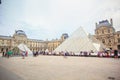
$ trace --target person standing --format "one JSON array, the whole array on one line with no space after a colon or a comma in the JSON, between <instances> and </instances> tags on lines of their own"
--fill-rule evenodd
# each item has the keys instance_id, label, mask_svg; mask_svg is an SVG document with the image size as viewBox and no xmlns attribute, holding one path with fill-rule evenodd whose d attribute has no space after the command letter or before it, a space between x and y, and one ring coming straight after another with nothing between
<instances>
[{"instance_id":1,"label":"person standing","mask_svg":"<svg viewBox=\"0 0 120 80\"><path fill-rule=\"evenodd\" d=\"M118 50L114 50L114 58L118 58Z\"/></svg>"},{"instance_id":2,"label":"person standing","mask_svg":"<svg viewBox=\"0 0 120 80\"><path fill-rule=\"evenodd\" d=\"M2 57L4 57L5 56L5 52L3 51L2 53Z\"/></svg>"},{"instance_id":3,"label":"person standing","mask_svg":"<svg viewBox=\"0 0 120 80\"><path fill-rule=\"evenodd\" d=\"M7 57L9 58L11 54L12 56L13 52L10 50L7 52Z\"/></svg>"},{"instance_id":4,"label":"person standing","mask_svg":"<svg viewBox=\"0 0 120 80\"><path fill-rule=\"evenodd\" d=\"M28 54L28 51L26 51L25 55L27 58Z\"/></svg>"}]
</instances>

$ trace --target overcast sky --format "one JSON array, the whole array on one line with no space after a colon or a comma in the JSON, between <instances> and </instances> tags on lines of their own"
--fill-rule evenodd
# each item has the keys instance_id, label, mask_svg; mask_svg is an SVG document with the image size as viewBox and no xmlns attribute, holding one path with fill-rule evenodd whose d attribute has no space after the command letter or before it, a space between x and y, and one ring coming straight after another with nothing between
<instances>
[{"instance_id":1,"label":"overcast sky","mask_svg":"<svg viewBox=\"0 0 120 80\"><path fill-rule=\"evenodd\" d=\"M67 33L70 35L78 28L81 26L89 33L94 34L95 26L96 21L97 23L102 20L106 20L106 19L110 20L111 17L113 20L113 24L116 30L120 30L120 0L2 0L2 4L0 4L0 35L13 35L15 31L20 29L24 31L25 31L26 34L28 38L39 39L45 40L48 39L50 40L54 38L61 38L59 37L63 34L61 33Z\"/></svg>"}]
</instances>

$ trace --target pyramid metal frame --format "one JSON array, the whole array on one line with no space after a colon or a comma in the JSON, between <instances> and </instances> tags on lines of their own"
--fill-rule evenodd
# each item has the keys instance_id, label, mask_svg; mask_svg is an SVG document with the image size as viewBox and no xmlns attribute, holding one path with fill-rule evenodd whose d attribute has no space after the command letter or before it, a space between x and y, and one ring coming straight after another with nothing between
<instances>
[{"instance_id":1,"label":"pyramid metal frame","mask_svg":"<svg viewBox=\"0 0 120 80\"><path fill-rule=\"evenodd\" d=\"M104 47L105 49L105 46L100 42L96 39L92 37L93 38L89 38L88 34L86 33L82 27L80 27L74 32L73 33L73 34L60 45L53 51L57 52L66 51L70 52L79 53L81 51L85 51L90 52L91 50L95 52L103 50Z\"/></svg>"}]
</instances>

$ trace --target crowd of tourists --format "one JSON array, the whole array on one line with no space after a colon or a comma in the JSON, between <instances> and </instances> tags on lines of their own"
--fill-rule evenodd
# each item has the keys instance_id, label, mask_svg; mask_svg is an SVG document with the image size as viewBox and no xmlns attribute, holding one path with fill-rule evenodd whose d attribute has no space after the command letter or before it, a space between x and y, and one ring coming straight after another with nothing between
<instances>
[{"instance_id":1,"label":"crowd of tourists","mask_svg":"<svg viewBox=\"0 0 120 80\"><path fill-rule=\"evenodd\" d=\"M8 57L12 56L13 53L12 50L11 50L4 52L3 50L2 56L5 57L10 58Z\"/></svg>"},{"instance_id":2,"label":"crowd of tourists","mask_svg":"<svg viewBox=\"0 0 120 80\"><path fill-rule=\"evenodd\" d=\"M91 51L89 52L85 51L81 51L78 53L71 52L65 51L57 52L53 52L46 50L48 51L34 51L32 52L34 57L38 56L39 55L49 55L62 56L79 56L83 57L81 56L88 57L110 57L119 58L120 56L120 51L118 50L113 50L109 51L111 50L107 51L103 51L95 52ZM10 51L3 52L2 55L4 57L10 58L8 57L13 56L14 56L14 52L13 54L12 50L8 50ZM20 52L20 56L22 56L23 60L27 55L28 57L28 52L26 51L22 51Z\"/></svg>"},{"instance_id":3,"label":"crowd of tourists","mask_svg":"<svg viewBox=\"0 0 120 80\"><path fill-rule=\"evenodd\" d=\"M58 52L44 51L33 51L33 56L35 57L39 55L49 55L62 56L78 56L91 57L112 57L119 58L120 56L120 51L118 50L110 50L112 51L108 50L110 51L101 51L97 52L89 51L91 52L83 51L78 52L80 53L75 53L71 51L72 52L64 51Z\"/></svg>"},{"instance_id":4,"label":"crowd of tourists","mask_svg":"<svg viewBox=\"0 0 120 80\"><path fill-rule=\"evenodd\" d=\"M28 57L28 52L26 51L21 51L19 55L17 54L15 55L13 51L11 50L7 50L9 51L3 51L2 53L2 57L6 57L7 58L15 56L17 55L18 56L22 56L23 60L27 55Z\"/></svg>"}]
</instances>

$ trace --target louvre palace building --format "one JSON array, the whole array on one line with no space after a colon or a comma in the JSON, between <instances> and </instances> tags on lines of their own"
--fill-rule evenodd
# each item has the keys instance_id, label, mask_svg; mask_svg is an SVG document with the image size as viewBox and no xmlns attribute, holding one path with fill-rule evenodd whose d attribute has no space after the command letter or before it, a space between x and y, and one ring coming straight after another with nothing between
<instances>
[{"instance_id":1,"label":"louvre palace building","mask_svg":"<svg viewBox=\"0 0 120 80\"><path fill-rule=\"evenodd\" d=\"M32 51L37 51L44 50L49 49L47 50L52 51L65 40L68 36L69 35L65 33L63 34L62 35L60 39L55 39L50 41L46 40L46 41L34 39L31 39L27 38L27 36L23 30L19 30L15 31L15 32L13 36L6 36L0 35L0 52L7 51L11 49L12 49L16 48L19 44L24 43L26 45L27 45L28 48Z\"/></svg>"},{"instance_id":2,"label":"louvre palace building","mask_svg":"<svg viewBox=\"0 0 120 80\"><path fill-rule=\"evenodd\" d=\"M106 20L98 21L100 22L95 24L96 26L95 33L94 37L100 41L108 48L112 50L116 49L119 50L120 50L120 31L116 31L114 27L113 26L113 21L111 18L110 21Z\"/></svg>"},{"instance_id":3,"label":"louvre palace building","mask_svg":"<svg viewBox=\"0 0 120 80\"><path fill-rule=\"evenodd\" d=\"M28 48L32 51L46 50L47 48L50 51L52 51L57 47L67 38L68 38L68 34L66 33L62 34L61 38L59 39L49 40L51 41L46 40L46 41L35 39L29 39L23 30L18 30L12 35L14 36L6 36L0 35L0 52L7 51L11 49L16 48L19 44L23 43L28 46ZM110 49L115 50L113 49L117 49L120 50L120 31L116 31L114 27L113 28L113 23L112 19L110 19L110 23L108 20L103 20L98 22L100 23L96 23L96 25L95 34L93 36L100 41L107 47Z\"/></svg>"}]
</instances>

